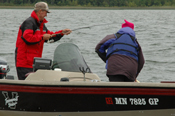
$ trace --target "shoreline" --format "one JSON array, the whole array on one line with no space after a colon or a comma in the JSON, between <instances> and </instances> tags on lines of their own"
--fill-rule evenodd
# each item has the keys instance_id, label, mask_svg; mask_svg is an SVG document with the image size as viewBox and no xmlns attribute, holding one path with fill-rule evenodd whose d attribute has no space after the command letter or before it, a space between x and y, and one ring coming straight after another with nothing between
<instances>
[{"instance_id":1,"label":"shoreline","mask_svg":"<svg viewBox=\"0 0 175 116\"><path fill-rule=\"evenodd\" d=\"M129 9L133 10L131 9L136 10L136 9L143 10L141 9L146 10L150 10L148 9L153 10L154 8L154 10L158 9L157 10L161 9L168 10L175 9L175 6L171 7L173 6L160 6L154 7L156 6L152 7L93 7L77 6L54 6L50 5L49 8L52 9L90 9L88 10L93 9L99 10L97 9L101 10L99 9L112 10L120 10ZM0 9L33 9L33 6L0 6Z\"/></svg>"}]
</instances>

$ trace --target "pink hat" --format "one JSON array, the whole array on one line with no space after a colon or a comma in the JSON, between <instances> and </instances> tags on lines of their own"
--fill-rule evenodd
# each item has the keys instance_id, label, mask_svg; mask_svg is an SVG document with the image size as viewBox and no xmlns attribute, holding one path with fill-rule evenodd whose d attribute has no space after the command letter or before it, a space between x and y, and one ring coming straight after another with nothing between
<instances>
[{"instance_id":1,"label":"pink hat","mask_svg":"<svg viewBox=\"0 0 175 116\"><path fill-rule=\"evenodd\" d=\"M133 29L134 31L134 24L130 22L129 22L125 19L124 21L126 22L122 24L122 28L127 27L129 27Z\"/></svg>"}]
</instances>

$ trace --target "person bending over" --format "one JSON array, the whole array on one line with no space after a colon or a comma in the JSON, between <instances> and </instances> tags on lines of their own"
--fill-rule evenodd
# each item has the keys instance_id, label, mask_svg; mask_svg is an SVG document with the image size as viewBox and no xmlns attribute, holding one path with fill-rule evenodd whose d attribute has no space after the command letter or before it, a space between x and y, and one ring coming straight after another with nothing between
<instances>
[{"instance_id":1,"label":"person bending over","mask_svg":"<svg viewBox=\"0 0 175 116\"><path fill-rule=\"evenodd\" d=\"M134 30L134 24L125 20L124 19L125 23L122 24L122 28L116 33L114 34L108 35L98 43L95 49L96 52L99 56L106 64L107 73L106 74L109 79L110 82L135 82L138 75L143 67L145 60L144 62L144 58L141 47L136 39L135 33Z\"/></svg>"}]
</instances>

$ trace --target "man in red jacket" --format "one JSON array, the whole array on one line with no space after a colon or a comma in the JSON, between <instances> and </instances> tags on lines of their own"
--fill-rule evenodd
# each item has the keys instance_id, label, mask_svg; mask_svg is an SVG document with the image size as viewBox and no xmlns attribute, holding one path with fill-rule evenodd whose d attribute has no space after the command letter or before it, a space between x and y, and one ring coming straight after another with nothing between
<instances>
[{"instance_id":1,"label":"man in red jacket","mask_svg":"<svg viewBox=\"0 0 175 116\"><path fill-rule=\"evenodd\" d=\"M71 30L69 29L65 29L58 31L54 33L54 32L49 31L45 25L48 21L44 18L47 16L47 13L50 13L49 10L47 3L43 2L39 2L35 4L35 7L33 12L32 12L30 17L28 18L20 25L17 38L16 44L15 57L16 67L18 78L19 80L23 80L26 78L25 75L26 74L33 71L33 61L34 57L42 57L42 54L44 42L50 41L51 40L54 42L59 40L65 35L67 35L71 33Z\"/></svg>"}]
</instances>

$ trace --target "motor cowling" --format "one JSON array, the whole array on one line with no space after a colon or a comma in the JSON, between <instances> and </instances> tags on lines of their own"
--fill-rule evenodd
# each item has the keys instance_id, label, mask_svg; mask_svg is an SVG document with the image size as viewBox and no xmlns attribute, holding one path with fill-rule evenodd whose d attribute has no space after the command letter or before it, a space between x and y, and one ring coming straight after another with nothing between
<instances>
[{"instance_id":1,"label":"motor cowling","mask_svg":"<svg viewBox=\"0 0 175 116\"><path fill-rule=\"evenodd\" d=\"M7 73L10 71L9 66L8 66L6 61L0 58L0 79L2 79L6 78Z\"/></svg>"}]
</instances>

